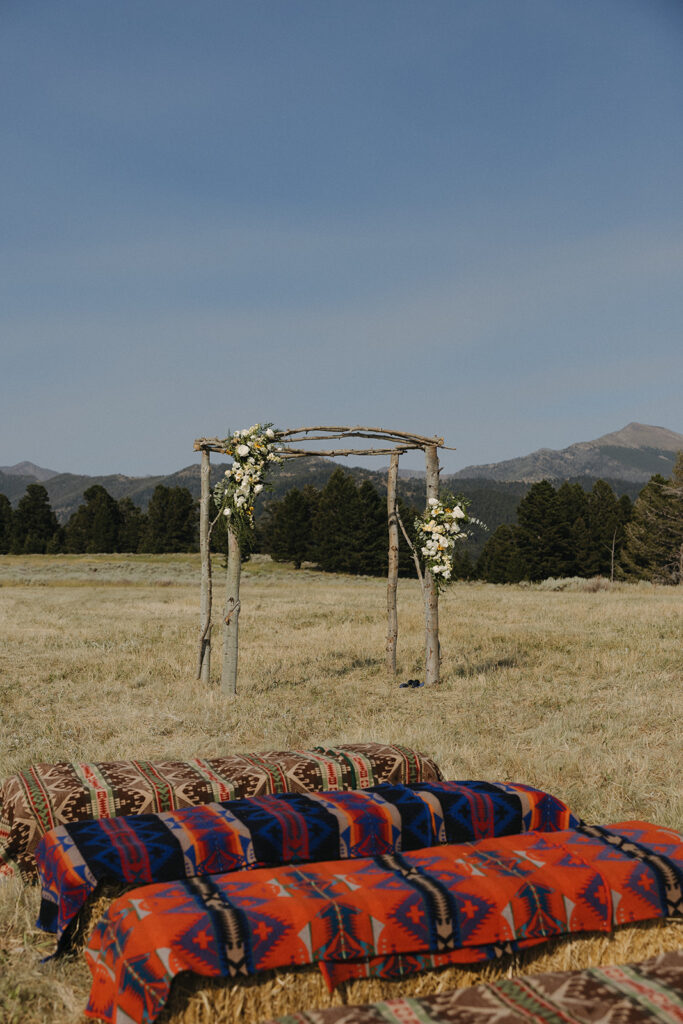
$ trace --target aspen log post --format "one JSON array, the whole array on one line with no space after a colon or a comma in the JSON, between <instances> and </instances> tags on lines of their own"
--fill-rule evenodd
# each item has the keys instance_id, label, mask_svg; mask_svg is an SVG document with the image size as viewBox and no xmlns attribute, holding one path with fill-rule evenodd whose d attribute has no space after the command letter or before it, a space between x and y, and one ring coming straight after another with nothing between
<instances>
[{"instance_id":1,"label":"aspen log post","mask_svg":"<svg viewBox=\"0 0 683 1024\"><path fill-rule=\"evenodd\" d=\"M391 454L387 482L387 504L389 543L388 554L387 613L386 669L390 675L396 676L396 658L398 629L397 602L398 566L399 561L398 544L399 540L396 501L396 497L399 457L398 451Z\"/></svg>"},{"instance_id":2,"label":"aspen log post","mask_svg":"<svg viewBox=\"0 0 683 1024\"><path fill-rule=\"evenodd\" d=\"M226 598L223 629L223 656L221 688L224 694L231 695L236 694L237 670L238 664L238 625L240 609L240 596L241 554L239 542L233 530L228 529L228 558L226 578Z\"/></svg>"},{"instance_id":3,"label":"aspen log post","mask_svg":"<svg viewBox=\"0 0 683 1024\"><path fill-rule=\"evenodd\" d=\"M202 449L201 456L200 538L201 576L200 605L200 633L197 678L207 685L210 683L211 636L211 590L210 533L209 523L210 519L210 452L206 449Z\"/></svg>"},{"instance_id":4,"label":"aspen log post","mask_svg":"<svg viewBox=\"0 0 683 1024\"><path fill-rule=\"evenodd\" d=\"M440 680L440 657L438 607L438 594L434 579L428 569L425 569L423 590L425 610L425 685L438 684ZM426 470L426 499L434 498L438 499L439 493L439 463L437 446L425 446Z\"/></svg>"}]
</instances>

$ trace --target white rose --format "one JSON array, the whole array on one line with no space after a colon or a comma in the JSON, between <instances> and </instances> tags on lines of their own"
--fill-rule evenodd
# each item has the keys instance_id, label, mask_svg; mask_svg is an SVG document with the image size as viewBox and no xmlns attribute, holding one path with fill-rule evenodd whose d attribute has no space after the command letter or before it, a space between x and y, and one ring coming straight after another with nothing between
<instances>
[{"instance_id":1,"label":"white rose","mask_svg":"<svg viewBox=\"0 0 683 1024\"><path fill-rule=\"evenodd\" d=\"M429 498L427 503L428 505L433 507L437 505L438 505L438 499L433 498Z\"/></svg>"},{"instance_id":2,"label":"white rose","mask_svg":"<svg viewBox=\"0 0 683 1024\"><path fill-rule=\"evenodd\" d=\"M228 518L231 514L231 510L229 508L225 508L223 511L223 515Z\"/></svg>"},{"instance_id":3,"label":"white rose","mask_svg":"<svg viewBox=\"0 0 683 1024\"><path fill-rule=\"evenodd\" d=\"M254 490L255 494L259 494L263 489L263 484L258 484L254 485Z\"/></svg>"},{"instance_id":4,"label":"white rose","mask_svg":"<svg viewBox=\"0 0 683 1024\"><path fill-rule=\"evenodd\" d=\"M465 513L460 506L456 506L453 510L453 514L456 518L460 519L465 517Z\"/></svg>"},{"instance_id":5,"label":"white rose","mask_svg":"<svg viewBox=\"0 0 683 1024\"><path fill-rule=\"evenodd\" d=\"M240 444L236 450L236 454L241 457L245 457L249 455L250 450L248 446L244 444Z\"/></svg>"},{"instance_id":6,"label":"white rose","mask_svg":"<svg viewBox=\"0 0 683 1024\"><path fill-rule=\"evenodd\" d=\"M270 428L268 428L265 433L266 437L270 439L274 438L275 435L273 430Z\"/></svg>"}]
</instances>

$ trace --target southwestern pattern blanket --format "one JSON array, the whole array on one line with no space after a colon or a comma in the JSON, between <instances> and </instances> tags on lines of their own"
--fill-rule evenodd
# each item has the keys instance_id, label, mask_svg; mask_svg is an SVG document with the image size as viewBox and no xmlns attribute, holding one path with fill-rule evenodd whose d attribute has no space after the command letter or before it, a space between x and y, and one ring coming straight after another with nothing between
<instances>
[{"instance_id":1,"label":"southwestern pattern blanket","mask_svg":"<svg viewBox=\"0 0 683 1024\"><path fill-rule=\"evenodd\" d=\"M547 793L525 785L466 781L417 784L413 787L384 785L357 791L304 794L288 793L217 803L158 814L78 822L53 829L41 840L35 854L43 892L38 927L57 933L61 948L69 943L67 930L99 884L139 885L275 865L375 856L425 848L445 843L459 843L535 830L556 831L578 824L565 803Z\"/></svg>"},{"instance_id":2,"label":"southwestern pattern blanket","mask_svg":"<svg viewBox=\"0 0 683 1024\"><path fill-rule=\"evenodd\" d=\"M536 945L560 934L609 930L618 925L683 914L683 838L675 832L642 822L628 822L606 827L586 826L550 833L534 832L369 859L325 862L311 866L263 868L246 873L207 876L137 889L114 902L96 928L85 956L94 975L87 1015L107 1021L125 1020L145 1024L154 1020L167 1000L173 978L184 970L212 977L240 977L271 969L317 963L330 989L349 978L396 977L447 964L480 962Z\"/></svg>"},{"instance_id":3,"label":"southwestern pattern blanket","mask_svg":"<svg viewBox=\"0 0 683 1024\"><path fill-rule=\"evenodd\" d=\"M293 1013L263 1024L597 1024L681 1024L683 1020L683 951L672 951L638 963L621 966L595 967L581 971L548 973L510 978L469 988L421 998L404 998L363 1006L347 1006Z\"/></svg>"},{"instance_id":4,"label":"southwestern pattern blanket","mask_svg":"<svg viewBox=\"0 0 683 1024\"><path fill-rule=\"evenodd\" d=\"M230 755L217 759L161 762L131 761L91 764L69 763L35 765L6 780L0 790L0 879L19 871L26 882L37 880L34 852L42 836L58 825L76 821L157 812L269 793L360 789L386 782L409 784L442 779L441 771L433 760L407 747L374 743L302 750Z\"/></svg>"}]
</instances>

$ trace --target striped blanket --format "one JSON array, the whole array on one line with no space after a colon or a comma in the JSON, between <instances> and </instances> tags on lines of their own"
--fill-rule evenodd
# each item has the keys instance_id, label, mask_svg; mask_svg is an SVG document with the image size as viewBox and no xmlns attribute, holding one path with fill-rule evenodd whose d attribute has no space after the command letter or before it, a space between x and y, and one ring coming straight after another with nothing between
<instances>
[{"instance_id":1,"label":"striped blanket","mask_svg":"<svg viewBox=\"0 0 683 1024\"><path fill-rule=\"evenodd\" d=\"M675 832L642 822L628 822L606 827L586 826L550 833L537 832L350 861L332 861L306 866L283 866L233 874L206 876L136 889L114 902L95 929L86 954L93 980L87 1015L107 1021L152 1022L167 1001L173 978L184 970L215 978L249 976L265 970L317 963L330 989L350 978L396 977L447 964L480 962L534 946L560 934L609 930L618 925L683 914L683 838Z\"/></svg>"},{"instance_id":2,"label":"striped blanket","mask_svg":"<svg viewBox=\"0 0 683 1024\"><path fill-rule=\"evenodd\" d=\"M535 830L556 831L577 823L564 802L542 791L524 785L469 781L422 783L412 787L384 785L359 791L300 794L287 793L211 804L157 814L77 822L52 829L39 843L35 856L43 892L38 927L57 933L61 948L69 943L67 931L99 884L138 885L275 865L375 856L420 849L444 843L459 843Z\"/></svg>"},{"instance_id":3,"label":"striped blanket","mask_svg":"<svg viewBox=\"0 0 683 1024\"><path fill-rule=\"evenodd\" d=\"M57 826L76 821L157 812L268 793L360 789L386 782L410 784L441 779L441 772L433 759L398 745L358 744L331 748L232 755L216 759L166 762L130 761L91 764L71 763L35 765L6 780L0 789L0 878L19 871L25 881L36 881L35 849L43 835Z\"/></svg>"},{"instance_id":4,"label":"striped blanket","mask_svg":"<svg viewBox=\"0 0 683 1024\"><path fill-rule=\"evenodd\" d=\"M294 1013L263 1024L476 1024L609 1024L680 1024L683 1020L683 951L672 951L632 965L596 967L580 971L549 973L509 978L468 988L420 998L402 998L364 1006L346 1006Z\"/></svg>"}]
</instances>

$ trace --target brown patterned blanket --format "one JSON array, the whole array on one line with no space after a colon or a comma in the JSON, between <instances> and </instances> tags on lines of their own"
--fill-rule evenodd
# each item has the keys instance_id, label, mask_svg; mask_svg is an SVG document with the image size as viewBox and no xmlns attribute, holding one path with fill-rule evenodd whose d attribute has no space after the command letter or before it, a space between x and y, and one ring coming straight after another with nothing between
<instances>
[{"instance_id":1,"label":"brown patterned blanket","mask_svg":"<svg viewBox=\"0 0 683 1024\"><path fill-rule=\"evenodd\" d=\"M411 785L425 781L439 781L443 775L434 760L406 747L370 743L304 750L235 754L218 759L162 762L130 761L91 764L69 763L34 765L6 780L0 789L0 879L19 871L26 882L38 879L33 851L44 834L59 825L89 819L168 811L178 808L272 793L362 789L385 782Z\"/></svg>"},{"instance_id":2,"label":"brown patterned blanket","mask_svg":"<svg viewBox=\"0 0 683 1024\"><path fill-rule=\"evenodd\" d=\"M290 1014L263 1024L680 1024L683 1019L683 951L664 953L643 962L624 966L596 967L581 971L551 973L509 978L469 988L418 998L403 998L362 1006L343 1006Z\"/></svg>"}]
</instances>

